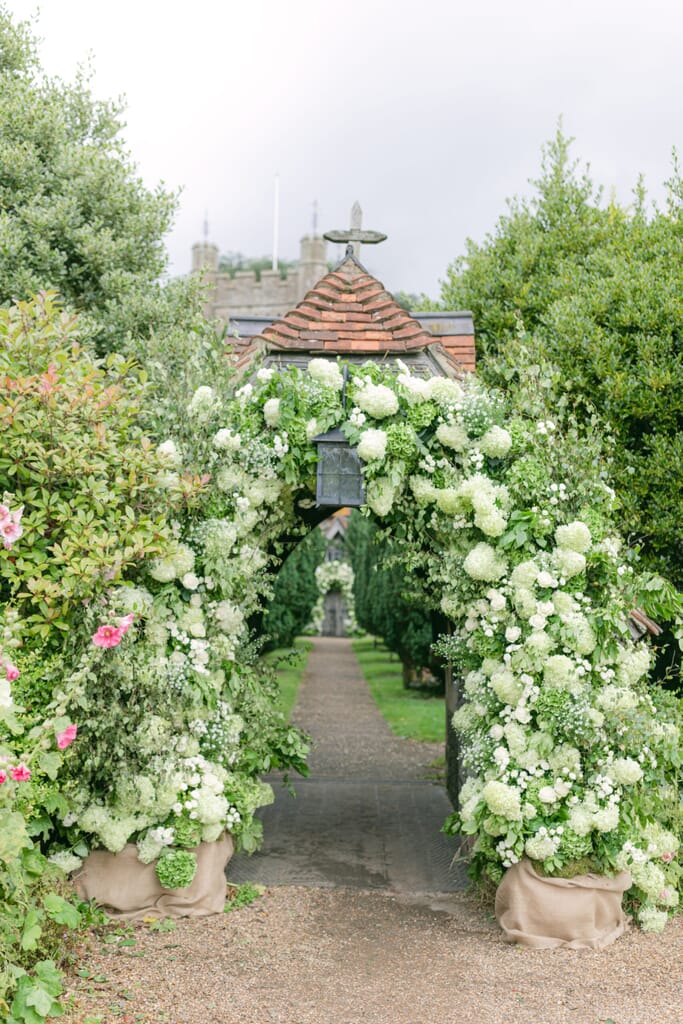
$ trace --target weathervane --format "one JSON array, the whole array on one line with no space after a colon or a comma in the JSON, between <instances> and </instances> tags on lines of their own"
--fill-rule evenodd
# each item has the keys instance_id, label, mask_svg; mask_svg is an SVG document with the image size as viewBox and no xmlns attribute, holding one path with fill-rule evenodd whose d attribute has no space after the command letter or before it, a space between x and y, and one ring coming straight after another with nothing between
<instances>
[{"instance_id":1,"label":"weathervane","mask_svg":"<svg viewBox=\"0 0 683 1024\"><path fill-rule=\"evenodd\" d=\"M350 229L346 231L330 231L325 233L323 237L327 240L336 243L347 243L346 255L352 255L358 260L361 244L376 244L386 240L387 235L376 231L362 230L362 210L357 200L353 206L351 212Z\"/></svg>"}]
</instances>

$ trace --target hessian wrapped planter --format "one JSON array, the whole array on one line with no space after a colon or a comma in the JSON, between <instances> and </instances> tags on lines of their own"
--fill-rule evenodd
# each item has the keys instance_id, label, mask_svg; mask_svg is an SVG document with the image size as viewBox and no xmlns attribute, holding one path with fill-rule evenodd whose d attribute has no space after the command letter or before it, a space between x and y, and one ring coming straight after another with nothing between
<instances>
[{"instance_id":1,"label":"hessian wrapped planter","mask_svg":"<svg viewBox=\"0 0 683 1024\"><path fill-rule=\"evenodd\" d=\"M156 874L155 863L143 864L138 858L136 845L129 842L119 854L96 850L90 853L73 880L81 899L94 901L105 909L109 917L126 920L136 920L153 915L161 917L201 917L224 912L226 893L225 868L235 850L231 836L225 834L219 841L201 844L193 850L197 859L197 871L191 884L185 888L172 890L162 888Z\"/></svg>"},{"instance_id":2,"label":"hessian wrapped planter","mask_svg":"<svg viewBox=\"0 0 683 1024\"><path fill-rule=\"evenodd\" d=\"M609 945L622 935L628 927L628 920L622 908L622 896L632 885L631 875L625 870L612 879L602 875L586 874L569 878L545 877L537 874L530 860L524 858L506 871L496 893L495 914L507 941L539 949L560 947L600 949Z\"/></svg>"}]
</instances>

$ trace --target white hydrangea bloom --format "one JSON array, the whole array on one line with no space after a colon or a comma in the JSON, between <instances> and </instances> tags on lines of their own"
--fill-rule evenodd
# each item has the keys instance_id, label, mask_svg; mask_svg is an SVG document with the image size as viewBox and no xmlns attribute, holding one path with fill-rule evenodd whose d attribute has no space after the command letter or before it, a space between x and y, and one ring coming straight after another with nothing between
<instances>
[{"instance_id":1,"label":"white hydrangea bloom","mask_svg":"<svg viewBox=\"0 0 683 1024\"><path fill-rule=\"evenodd\" d=\"M638 762L630 758L616 758L610 767L610 773L615 782L620 785L630 785L634 784L642 779L643 775L642 769Z\"/></svg>"},{"instance_id":2,"label":"white hydrangea bloom","mask_svg":"<svg viewBox=\"0 0 683 1024\"><path fill-rule=\"evenodd\" d=\"M358 454L363 461L368 462L377 459L384 459L386 454L387 440L387 435L385 431L371 428L362 432L357 448Z\"/></svg>"},{"instance_id":3,"label":"white hydrangea bloom","mask_svg":"<svg viewBox=\"0 0 683 1024\"><path fill-rule=\"evenodd\" d=\"M435 502L439 493L439 489L435 487L429 478L420 476L411 476L409 482L410 488L418 504L425 504Z\"/></svg>"},{"instance_id":4,"label":"white hydrangea bloom","mask_svg":"<svg viewBox=\"0 0 683 1024\"><path fill-rule=\"evenodd\" d=\"M478 441L477 446L485 455L495 458L501 458L508 454L511 447L512 441L510 433L503 428L494 425L490 427Z\"/></svg>"},{"instance_id":5,"label":"white hydrangea bloom","mask_svg":"<svg viewBox=\"0 0 683 1024\"><path fill-rule=\"evenodd\" d=\"M471 578L492 582L504 576L507 570L507 563L504 558L498 555L494 548L484 542L480 542L469 552L463 563L464 570Z\"/></svg>"},{"instance_id":6,"label":"white hydrangea bloom","mask_svg":"<svg viewBox=\"0 0 683 1024\"><path fill-rule=\"evenodd\" d=\"M387 385L367 383L357 390L355 398L358 406L366 413L376 419L380 419L395 414L398 410L399 405L397 396Z\"/></svg>"},{"instance_id":7,"label":"white hydrangea bloom","mask_svg":"<svg viewBox=\"0 0 683 1024\"><path fill-rule=\"evenodd\" d=\"M216 395L214 389L208 386L200 386L194 393L192 398L187 408L188 415L196 417L200 422L208 419L217 404Z\"/></svg>"},{"instance_id":8,"label":"white hydrangea bloom","mask_svg":"<svg viewBox=\"0 0 683 1024\"><path fill-rule=\"evenodd\" d=\"M483 799L491 812L510 821L518 821L522 819L520 792L516 788L495 780L491 780L485 785L482 794Z\"/></svg>"},{"instance_id":9,"label":"white hydrangea bloom","mask_svg":"<svg viewBox=\"0 0 683 1024\"><path fill-rule=\"evenodd\" d=\"M375 514L381 517L386 516L390 511L396 496L396 490L387 477L378 477L373 480L367 485L366 492L366 503Z\"/></svg>"},{"instance_id":10,"label":"white hydrangea bloom","mask_svg":"<svg viewBox=\"0 0 683 1024\"><path fill-rule=\"evenodd\" d=\"M569 548L557 548L552 554L552 560L555 568L559 575L568 579L578 575L585 571L586 565L586 560L584 555Z\"/></svg>"},{"instance_id":11,"label":"white hydrangea bloom","mask_svg":"<svg viewBox=\"0 0 683 1024\"><path fill-rule=\"evenodd\" d=\"M542 861L554 856L559 846L559 837L551 837L550 835L537 833L536 835L526 840L525 847L525 852L530 859L537 861Z\"/></svg>"},{"instance_id":12,"label":"white hydrangea bloom","mask_svg":"<svg viewBox=\"0 0 683 1024\"><path fill-rule=\"evenodd\" d=\"M518 564L511 573L510 580L513 586L529 589L535 584L539 574L540 569L536 562L532 560L528 560Z\"/></svg>"},{"instance_id":13,"label":"white hydrangea bloom","mask_svg":"<svg viewBox=\"0 0 683 1024\"><path fill-rule=\"evenodd\" d=\"M451 424L441 423L437 429L436 435L441 444L455 451L460 452L464 451L468 444L468 436L466 430L460 424Z\"/></svg>"},{"instance_id":14,"label":"white hydrangea bloom","mask_svg":"<svg viewBox=\"0 0 683 1024\"><path fill-rule=\"evenodd\" d=\"M229 428L222 428L213 436L213 446L218 450L238 451L241 447L242 441L240 433L233 433Z\"/></svg>"},{"instance_id":15,"label":"white hydrangea bloom","mask_svg":"<svg viewBox=\"0 0 683 1024\"><path fill-rule=\"evenodd\" d=\"M263 409L264 418L267 425L273 427L280 421L280 398L271 398L265 402Z\"/></svg>"},{"instance_id":16,"label":"white hydrangea bloom","mask_svg":"<svg viewBox=\"0 0 683 1024\"><path fill-rule=\"evenodd\" d=\"M343 388L343 375L337 363L323 358L313 358L308 364L308 372L313 379L324 385L339 391Z\"/></svg>"},{"instance_id":17,"label":"white hydrangea bloom","mask_svg":"<svg viewBox=\"0 0 683 1024\"><path fill-rule=\"evenodd\" d=\"M172 468L177 468L182 464L182 459L179 451L173 439L169 439L158 445L157 452L168 466Z\"/></svg>"},{"instance_id":18,"label":"white hydrangea bloom","mask_svg":"<svg viewBox=\"0 0 683 1024\"><path fill-rule=\"evenodd\" d=\"M419 377L406 373L400 373L397 379L400 384L406 389L406 396L409 404L414 405L427 400L430 395L429 381Z\"/></svg>"},{"instance_id":19,"label":"white hydrangea bloom","mask_svg":"<svg viewBox=\"0 0 683 1024\"><path fill-rule=\"evenodd\" d=\"M592 541L590 531L587 525L580 521L575 521L569 524L558 526L555 531L555 541L558 547L566 549L583 554L590 548Z\"/></svg>"},{"instance_id":20,"label":"white hydrangea bloom","mask_svg":"<svg viewBox=\"0 0 683 1024\"><path fill-rule=\"evenodd\" d=\"M442 377L432 377L427 382L428 387L427 389L428 397L443 406L453 406L459 404L463 398L463 390L460 384L456 381L450 378Z\"/></svg>"}]
</instances>

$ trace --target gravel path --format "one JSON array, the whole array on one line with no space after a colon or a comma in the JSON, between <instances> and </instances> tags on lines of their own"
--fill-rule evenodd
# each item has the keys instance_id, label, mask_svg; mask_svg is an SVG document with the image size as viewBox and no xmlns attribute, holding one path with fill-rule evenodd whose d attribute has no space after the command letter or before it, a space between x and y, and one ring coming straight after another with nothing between
<instances>
[{"instance_id":1,"label":"gravel path","mask_svg":"<svg viewBox=\"0 0 683 1024\"><path fill-rule=\"evenodd\" d=\"M605 951L529 950L505 944L488 908L463 892L433 893L342 886L317 888L309 884L274 886L252 905L225 915L177 922L171 932L152 932L145 923L121 928L105 942L94 933L82 950L77 968L68 979L71 1005L63 1024L378 1024L683 1024L683 918L675 919L662 937L632 930ZM369 777L419 790L426 766L440 750L394 738L378 716L366 687L360 684L347 641L317 640L294 717L318 738L312 761L314 773L334 785L363 786ZM319 680L328 679L324 703ZM362 871L352 885L362 884Z\"/></svg>"}]
</instances>

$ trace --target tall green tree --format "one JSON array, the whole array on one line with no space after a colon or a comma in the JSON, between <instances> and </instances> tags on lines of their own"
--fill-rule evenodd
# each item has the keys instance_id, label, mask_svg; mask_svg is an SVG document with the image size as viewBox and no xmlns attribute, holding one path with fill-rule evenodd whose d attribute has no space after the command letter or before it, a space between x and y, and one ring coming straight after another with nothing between
<instances>
[{"instance_id":1,"label":"tall green tree","mask_svg":"<svg viewBox=\"0 0 683 1024\"><path fill-rule=\"evenodd\" d=\"M268 605L263 618L263 631L267 636L266 649L290 646L309 623L313 607L318 597L318 587L314 572L324 559L326 546L322 532L316 527L303 539L284 561L274 582L272 599Z\"/></svg>"},{"instance_id":2,"label":"tall green tree","mask_svg":"<svg viewBox=\"0 0 683 1024\"><path fill-rule=\"evenodd\" d=\"M149 290L167 267L162 237L170 227L177 198L161 186L151 191L144 186L121 138L122 110L120 103L95 100L89 87L88 75L81 70L71 84L47 76L41 68L30 25L14 21L5 5L0 5L0 304L8 305L43 289L56 289L70 306L87 312L94 322L93 331L102 350L114 348L118 322L129 302L142 291Z\"/></svg>"},{"instance_id":3,"label":"tall green tree","mask_svg":"<svg viewBox=\"0 0 683 1024\"><path fill-rule=\"evenodd\" d=\"M541 172L530 197L510 201L508 211L482 243L468 241L466 253L450 266L440 295L444 307L472 309L477 330L480 376L514 395L522 365L546 368L541 375L549 416L561 402L584 422L597 418L613 454L611 476L619 497L621 528L656 568L683 586L683 533L680 526L683 460L683 185L675 159L664 208L649 204L642 182L638 183L630 206L604 200L604 193L570 156L571 141L560 131L544 149Z\"/></svg>"},{"instance_id":4,"label":"tall green tree","mask_svg":"<svg viewBox=\"0 0 683 1024\"><path fill-rule=\"evenodd\" d=\"M436 668L436 661L431 652L431 645L435 637L433 633L432 616L422 600L415 594L411 579L404 566L392 560L391 542L378 538L376 525L355 511L350 518L346 541L355 578L354 587L357 620L361 627L371 633L382 638L388 649L396 653L402 662L404 685L409 685L419 670L427 667Z\"/></svg>"}]
</instances>

